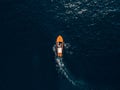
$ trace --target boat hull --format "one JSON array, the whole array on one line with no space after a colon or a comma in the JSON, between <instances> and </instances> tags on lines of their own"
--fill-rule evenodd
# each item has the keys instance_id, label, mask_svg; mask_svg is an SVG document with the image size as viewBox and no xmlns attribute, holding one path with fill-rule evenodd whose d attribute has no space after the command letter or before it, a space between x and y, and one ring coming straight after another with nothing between
<instances>
[{"instance_id":1,"label":"boat hull","mask_svg":"<svg viewBox=\"0 0 120 90\"><path fill-rule=\"evenodd\" d=\"M60 35L59 35L56 40L56 52L58 57L62 57L63 55L63 48L64 44L63 37Z\"/></svg>"}]
</instances>

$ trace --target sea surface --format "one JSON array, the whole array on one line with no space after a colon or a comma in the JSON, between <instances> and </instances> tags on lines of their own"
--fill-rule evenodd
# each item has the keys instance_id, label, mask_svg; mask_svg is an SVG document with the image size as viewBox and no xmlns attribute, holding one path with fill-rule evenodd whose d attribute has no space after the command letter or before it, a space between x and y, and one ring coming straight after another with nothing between
<instances>
[{"instance_id":1,"label":"sea surface","mask_svg":"<svg viewBox=\"0 0 120 90\"><path fill-rule=\"evenodd\" d=\"M120 90L120 1L118 0L57 0L0 0L0 77L0 90L61 90ZM78 80L82 80L89 85L87 88L80 89L80 88L73 85L60 73L58 71L56 67L55 59L55 55L52 49L56 39L57 35L62 35L66 44L67 42L70 47L65 51L63 56L63 60L71 76Z\"/></svg>"}]
</instances>

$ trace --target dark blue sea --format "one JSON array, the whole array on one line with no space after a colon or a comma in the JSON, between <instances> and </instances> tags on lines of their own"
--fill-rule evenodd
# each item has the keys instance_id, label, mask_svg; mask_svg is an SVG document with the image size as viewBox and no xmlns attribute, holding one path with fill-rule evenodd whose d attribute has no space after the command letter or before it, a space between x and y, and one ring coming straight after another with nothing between
<instances>
[{"instance_id":1,"label":"dark blue sea","mask_svg":"<svg viewBox=\"0 0 120 90\"><path fill-rule=\"evenodd\" d=\"M120 90L120 5L120 1L118 0L84 0L0 0L0 90ZM62 35L64 39L65 43L69 43L70 47L68 51L63 51L68 53L63 54L63 60L72 77L73 77L77 80L82 80L91 87L86 89L81 89L71 84L63 75L59 73L56 67L55 57L54 53L52 49L56 39L57 35Z\"/></svg>"}]
</instances>

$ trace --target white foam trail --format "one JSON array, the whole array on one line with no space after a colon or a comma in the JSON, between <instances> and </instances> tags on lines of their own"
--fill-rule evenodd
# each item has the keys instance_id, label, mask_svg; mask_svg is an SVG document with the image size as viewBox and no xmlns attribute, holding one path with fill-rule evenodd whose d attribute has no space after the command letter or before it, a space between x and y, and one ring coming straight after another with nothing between
<instances>
[{"instance_id":1,"label":"white foam trail","mask_svg":"<svg viewBox=\"0 0 120 90\"><path fill-rule=\"evenodd\" d=\"M59 71L66 77L68 81L72 83L74 85L76 85L72 79L70 77L69 73L64 64L62 60L62 58L56 58L56 61L58 65Z\"/></svg>"},{"instance_id":2,"label":"white foam trail","mask_svg":"<svg viewBox=\"0 0 120 90\"><path fill-rule=\"evenodd\" d=\"M72 85L76 86L81 90L98 90L97 88L89 84L82 80L76 80L69 71L63 61L63 57L61 58L57 57L56 50L56 45L53 46L53 50L55 54L56 67L59 69L57 69L59 73L63 74L61 75L65 75L64 76ZM66 42L64 47L67 49L72 46L68 43L66 45ZM100 87L99 90L108 90L110 89L105 87Z\"/></svg>"},{"instance_id":3,"label":"white foam trail","mask_svg":"<svg viewBox=\"0 0 120 90\"><path fill-rule=\"evenodd\" d=\"M86 87L86 83L84 83L84 81L81 80L78 81L73 78L72 75L70 74L63 61L63 58L56 57L56 49L55 48L56 48L56 45L53 46L53 50L55 54L55 60L57 65L56 65L58 67L58 72L60 72L61 74L63 74L70 83L72 83L72 85L74 85L74 86L79 86L81 89L86 90L85 88L88 88ZM69 48L70 46L69 44L65 44L66 48ZM83 89L84 88L84 89Z\"/></svg>"}]
</instances>

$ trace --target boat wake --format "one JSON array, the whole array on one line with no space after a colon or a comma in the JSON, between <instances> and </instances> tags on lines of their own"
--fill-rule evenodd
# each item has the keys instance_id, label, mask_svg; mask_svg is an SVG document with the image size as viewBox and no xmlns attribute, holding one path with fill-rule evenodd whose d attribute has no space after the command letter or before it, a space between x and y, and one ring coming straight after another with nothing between
<instances>
[{"instance_id":1,"label":"boat wake","mask_svg":"<svg viewBox=\"0 0 120 90\"><path fill-rule=\"evenodd\" d=\"M79 87L83 90L89 90L86 88L88 88L87 84L82 80L79 80L79 81L75 79L74 78L70 73L68 69L67 70L66 66L63 61L63 57L59 58L61 57L57 57L56 53L55 49L56 51L55 47L56 49L56 45L53 46L53 50L55 54L56 67L59 69L57 69L59 73L60 72L63 76L64 75L65 78L73 85ZM67 42L64 46L65 48L69 48L70 46Z\"/></svg>"},{"instance_id":2,"label":"boat wake","mask_svg":"<svg viewBox=\"0 0 120 90\"><path fill-rule=\"evenodd\" d=\"M58 71L58 73L59 73L65 77L72 85L80 89L81 90L109 90L109 87L97 87L89 83L88 83L82 79L78 79L80 80L74 78L74 77L70 72L68 68L66 66L65 62L62 60L64 60L63 57L57 57L56 50L56 45L53 46L53 51L55 54L56 67ZM64 43L64 49L66 49L68 51L69 48L71 47L69 43ZM70 53L66 52L65 53L69 54L74 53L70 51Z\"/></svg>"}]
</instances>

